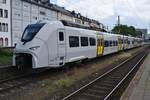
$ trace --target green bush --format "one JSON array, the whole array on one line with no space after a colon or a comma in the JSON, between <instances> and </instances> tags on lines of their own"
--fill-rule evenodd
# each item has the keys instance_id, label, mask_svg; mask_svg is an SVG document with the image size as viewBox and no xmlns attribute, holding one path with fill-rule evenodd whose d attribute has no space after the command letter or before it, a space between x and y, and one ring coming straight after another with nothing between
<instances>
[{"instance_id":1,"label":"green bush","mask_svg":"<svg viewBox=\"0 0 150 100\"><path fill-rule=\"evenodd\" d=\"M0 49L0 65L7 65L11 64L12 60L12 56L13 54L11 50L5 49Z\"/></svg>"}]
</instances>

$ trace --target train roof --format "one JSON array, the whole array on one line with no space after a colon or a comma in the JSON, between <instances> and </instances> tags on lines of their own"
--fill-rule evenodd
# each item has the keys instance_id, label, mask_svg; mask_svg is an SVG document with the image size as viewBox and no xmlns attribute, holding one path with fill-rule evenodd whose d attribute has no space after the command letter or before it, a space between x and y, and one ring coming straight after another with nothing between
<instances>
[{"instance_id":1,"label":"train roof","mask_svg":"<svg viewBox=\"0 0 150 100\"><path fill-rule=\"evenodd\" d=\"M68 21L64 20L60 20L64 26L68 26L73 27L85 29L98 31L107 32L106 30L94 27L89 27L81 25Z\"/></svg>"},{"instance_id":2,"label":"train roof","mask_svg":"<svg viewBox=\"0 0 150 100\"><path fill-rule=\"evenodd\" d=\"M90 27L88 27L80 25L67 21L61 20L62 21L55 20L51 21L45 20L41 20L36 23L45 23L56 22L57 24L57 21L60 25L60 23L65 27L71 28L75 30L85 31L89 32L92 31L93 32L94 30L94 34L101 34L99 35L103 34L104 35L117 36L125 37L137 39L142 39L140 38L129 36L127 36L119 34L115 34L109 33L105 31L99 30L101 29L96 28L92 27L94 28Z\"/></svg>"}]
</instances>

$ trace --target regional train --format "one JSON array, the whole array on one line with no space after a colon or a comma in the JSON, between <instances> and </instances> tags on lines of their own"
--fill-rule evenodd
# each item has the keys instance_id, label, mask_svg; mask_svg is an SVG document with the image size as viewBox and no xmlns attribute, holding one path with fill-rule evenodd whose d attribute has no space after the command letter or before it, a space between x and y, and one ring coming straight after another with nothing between
<instances>
[{"instance_id":1,"label":"regional train","mask_svg":"<svg viewBox=\"0 0 150 100\"><path fill-rule=\"evenodd\" d=\"M130 49L141 45L142 41L142 39L133 37L115 34L111 34L106 32L97 31L86 27L79 27L79 25L68 23L64 21L40 21L35 24L31 24L26 27L14 50L13 59L13 65L19 67L29 67L29 66L33 69L52 67L61 67L67 63L84 60L85 59L90 59L102 56L121 51L122 50Z\"/></svg>"}]
</instances>

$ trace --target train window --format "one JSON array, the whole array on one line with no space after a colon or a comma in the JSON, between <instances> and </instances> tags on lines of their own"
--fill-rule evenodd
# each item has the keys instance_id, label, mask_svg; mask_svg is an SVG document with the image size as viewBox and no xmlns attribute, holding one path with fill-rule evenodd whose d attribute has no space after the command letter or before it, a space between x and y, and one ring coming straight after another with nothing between
<instances>
[{"instance_id":1,"label":"train window","mask_svg":"<svg viewBox=\"0 0 150 100\"><path fill-rule=\"evenodd\" d=\"M118 42L117 41L113 41L113 46L118 46Z\"/></svg>"},{"instance_id":2,"label":"train window","mask_svg":"<svg viewBox=\"0 0 150 100\"><path fill-rule=\"evenodd\" d=\"M132 44L134 44L134 41L132 41Z\"/></svg>"},{"instance_id":3,"label":"train window","mask_svg":"<svg viewBox=\"0 0 150 100\"><path fill-rule=\"evenodd\" d=\"M24 31L22 36L21 41L25 43L26 42L28 42L32 40L35 36L41 29L45 24L46 23L43 23L39 24L31 24L26 27Z\"/></svg>"},{"instance_id":4,"label":"train window","mask_svg":"<svg viewBox=\"0 0 150 100\"><path fill-rule=\"evenodd\" d=\"M121 43L124 44L124 40L122 38Z\"/></svg>"},{"instance_id":5,"label":"train window","mask_svg":"<svg viewBox=\"0 0 150 100\"><path fill-rule=\"evenodd\" d=\"M128 41L128 44L130 44L130 41Z\"/></svg>"},{"instance_id":6,"label":"train window","mask_svg":"<svg viewBox=\"0 0 150 100\"><path fill-rule=\"evenodd\" d=\"M70 47L79 47L79 37L77 36L69 36L69 43Z\"/></svg>"},{"instance_id":7,"label":"train window","mask_svg":"<svg viewBox=\"0 0 150 100\"><path fill-rule=\"evenodd\" d=\"M110 41L110 46L113 46L112 41Z\"/></svg>"},{"instance_id":8,"label":"train window","mask_svg":"<svg viewBox=\"0 0 150 100\"><path fill-rule=\"evenodd\" d=\"M118 46L118 41L116 41L116 46Z\"/></svg>"},{"instance_id":9,"label":"train window","mask_svg":"<svg viewBox=\"0 0 150 100\"><path fill-rule=\"evenodd\" d=\"M95 46L96 44L96 42L95 38L89 38L90 44L90 46Z\"/></svg>"},{"instance_id":10,"label":"train window","mask_svg":"<svg viewBox=\"0 0 150 100\"><path fill-rule=\"evenodd\" d=\"M81 37L81 46L88 46L88 37Z\"/></svg>"},{"instance_id":11,"label":"train window","mask_svg":"<svg viewBox=\"0 0 150 100\"><path fill-rule=\"evenodd\" d=\"M63 32L59 32L59 41L64 41L64 33Z\"/></svg>"},{"instance_id":12,"label":"train window","mask_svg":"<svg viewBox=\"0 0 150 100\"><path fill-rule=\"evenodd\" d=\"M116 41L113 41L113 46L116 46Z\"/></svg>"},{"instance_id":13,"label":"train window","mask_svg":"<svg viewBox=\"0 0 150 100\"><path fill-rule=\"evenodd\" d=\"M109 47L109 41L105 41L105 47Z\"/></svg>"}]
</instances>

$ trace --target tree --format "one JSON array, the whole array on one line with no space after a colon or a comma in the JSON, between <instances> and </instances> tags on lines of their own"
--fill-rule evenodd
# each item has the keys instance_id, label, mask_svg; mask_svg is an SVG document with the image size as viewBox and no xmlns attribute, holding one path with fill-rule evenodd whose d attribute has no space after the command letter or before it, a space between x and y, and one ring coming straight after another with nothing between
<instances>
[{"instance_id":1,"label":"tree","mask_svg":"<svg viewBox=\"0 0 150 100\"><path fill-rule=\"evenodd\" d=\"M137 32L134 26L120 25L119 26L115 26L112 30L113 33L118 34L129 36L129 35L135 37L139 36L138 37L142 34L138 32Z\"/></svg>"}]
</instances>

